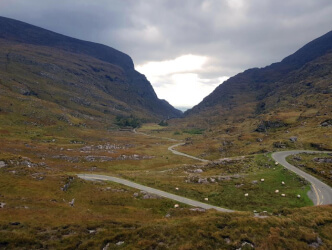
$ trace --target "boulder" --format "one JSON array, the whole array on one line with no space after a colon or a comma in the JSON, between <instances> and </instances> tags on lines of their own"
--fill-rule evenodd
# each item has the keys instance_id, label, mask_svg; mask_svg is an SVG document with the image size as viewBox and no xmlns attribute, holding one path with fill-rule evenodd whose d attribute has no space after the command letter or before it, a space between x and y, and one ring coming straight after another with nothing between
<instances>
[{"instance_id":1,"label":"boulder","mask_svg":"<svg viewBox=\"0 0 332 250\"><path fill-rule=\"evenodd\" d=\"M120 246L124 244L124 241L120 241L115 244L118 246Z\"/></svg>"},{"instance_id":2,"label":"boulder","mask_svg":"<svg viewBox=\"0 0 332 250\"><path fill-rule=\"evenodd\" d=\"M0 168L6 167L7 165L4 161L0 161Z\"/></svg>"},{"instance_id":3,"label":"boulder","mask_svg":"<svg viewBox=\"0 0 332 250\"><path fill-rule=\"evenodd\" d=\"M332 158L314 158L313 161L320 163L332 163Z\"/></svg>"},{"instance_id":4,"label":"boulder","mask_svg":"<svg viewBox=\"0 0 332 250\"><path fill-rule=\"evenodd\" d=\"M72 207L74 207L75 199L74 197L70 203L69 201L69 205Z\"/></svg>"}]
</instances>

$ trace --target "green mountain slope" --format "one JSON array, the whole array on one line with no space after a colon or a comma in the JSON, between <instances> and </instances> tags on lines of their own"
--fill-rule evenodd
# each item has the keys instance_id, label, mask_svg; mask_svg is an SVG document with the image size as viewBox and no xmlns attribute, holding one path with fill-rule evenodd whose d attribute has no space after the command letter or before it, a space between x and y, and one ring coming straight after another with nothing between
<instances>
[{"instance_id":1,"label":"green mountain slope","mask_svg":"<svg viewBox=\"0 0 332 250\"><path fill-rule=\"evenodd\" d=\"M151 85L145 77L135 70L131 58L126 54L104 45L83 41L65 36L11 19L0 17L0 66L1 96L4 100L10 96L10 100L16 105L10 105L12 109L19 108L22 103L21 98L33 102L43 102L43 109L50 117L52 113L56 119L58 112L66 116L74 114L84 120L88 117L102 121L111 120L116 116L133 116L149 120L157 120L165 118L181 116L181 112L175 109L165 101L158 99ZM5 112L11 109L4 104L1 110Z\"/></svg>"},{"instance_id":2,"label":"green mountain slope","mask_svg":"<svg viewBox=\"0 0 332 250\"><path fill-rule=\"evenodd\" d=\"M216 148L215 154L220 151L231 150L221 144L226 140L233 145L233 151L241 149L244 153L271 150L278 148L306 148L314 146L319 148L332 149L331 130L332 106L332 31L309 43L280 62L263 68L256 68L247 70L231 78L219 86L199 104L185 113L187 126L192 127L208 128L212 131L205 134L215 138L221 137L219 142L213 142ZM295 143L291 143L289 139L292 135L299 138Z\"/></svg>"}]
</instances>

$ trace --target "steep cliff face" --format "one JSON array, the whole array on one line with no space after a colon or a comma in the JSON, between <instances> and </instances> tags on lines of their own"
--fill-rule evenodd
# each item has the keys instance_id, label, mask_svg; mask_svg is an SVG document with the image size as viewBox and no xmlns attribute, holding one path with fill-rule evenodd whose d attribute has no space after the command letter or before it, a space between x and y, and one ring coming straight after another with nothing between
<instances>
[{"instance_id":1,"label":"steep cliff face","mask_svg":"<svg viewBox=\"0 0 332 250\"><path fill-rule=\"evenodd\" d=\"M158 99L150 83L144 76L135 70L132 59L127 55L115 49L104 45L80 40L62 35L18 21L6 18L0 16L0 60L1 84L7 87L6 90L25 94L29 93L36 97L80 112L92 114L97 112L96 116L120 115L127 116L132 115L151 120L181 116L181 111L177 110L165 101Z\"/></svg>"}]
</instances>

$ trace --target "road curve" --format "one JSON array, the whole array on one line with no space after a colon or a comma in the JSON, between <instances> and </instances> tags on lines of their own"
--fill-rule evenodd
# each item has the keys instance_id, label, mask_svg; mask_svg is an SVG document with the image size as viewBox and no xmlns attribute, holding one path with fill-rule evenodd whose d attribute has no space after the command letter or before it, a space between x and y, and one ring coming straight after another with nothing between
<instances>
[{"instance_id":1,"label":"road curve","mask_svg":"<svg viewBox=\"0 0 332 250\"><path fill-rule=\"evenodd\" d=\"M200 158L189 155L178 151L173 148L186 144L182 142L180 143L178 143L169 147L168 146L168 150L172 152L174 154L182 156L196 160L204 162L209 162L209 160L207 160ZM142 132L137 132L137 130L135 129L133 129L133 133L138 134L144 135L146 136L153 137L161 139L165 139L171 141L176 141L178 142L183 140L172 139L174 138L163 137L159 137L152 135L147 134Z\"/></svg>"},{"instance_id":2,"label":"road curve","mask_svg":"<svg viewBox=\"0 0 332 250\"><path fill-rule=\"evenodd\" d=\"M186 143L179 143L174 145L173 145L169 147L168 146L168 150L172 152L174 154L182 156L196 160L204 162L210 162L207 160L203 159L192 156L181 152L175 150L174 148L180 146L180 145L184 145Z\"/></svg>"},{"instance_id":3,"label":"road curve","mask_svg":"<svg viewBox=\"0 0 332 250\"><path fill-rule=\"evenodd\" d=\"M303 150L294 150L292 151L286 151L276 152L272 154L272 158L277 162L279 163L288 169L294 172L298 175L302 177L311 183L311 188L314 195L310 195L313 197L311 197L315 205L323 205L332 204L332 188L324 183L318 179L307 173L290 164L286 161L286 157L297 154L302 153L332 153L330 152L315 151Z\"/></svg>"},{"instance_id":4,"label":"road curve","mask_svg":"<svg viewBox=\"0 0 332 250\"><path fill-rule=\"evenodd\" d=\"M134 182L119 178L110 176L103 175L87 174L78 174L77 176L80 178L91 181L96 180L110 181L125 185L134 188L154 194L180 202L189 205L206 209L214 209L218 211L225 212L233 212L235 211L211 205L190 199L180 196L163 191L146 186L138 184Z\"/></svg>"}]
</instances>

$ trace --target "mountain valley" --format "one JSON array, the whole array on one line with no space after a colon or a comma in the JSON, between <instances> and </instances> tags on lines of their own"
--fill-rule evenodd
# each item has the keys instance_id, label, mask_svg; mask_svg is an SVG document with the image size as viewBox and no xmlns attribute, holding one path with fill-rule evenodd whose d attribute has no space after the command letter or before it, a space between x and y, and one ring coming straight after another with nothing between
<instances>
[{"instance_id":1,"label":"mountain valley","mask_svg":"<svg viewBox=\"0 0 332 250\"><path fill-rule=\"evenodd\" d=\"M332 178L332 32L313 41L282 61L260 69L249 69L227 80L195 107L183 113L158 98L146 77L135 70L133 62L128 55L109 47L68 37L11 19L0 17L0 230L0 248L7 249L311 249L332 249L332 204L317 205L312 197L316 195L311 183L276 162L272 156L273 151L316 150L315 154L304 153L287 157L288 162L328 184ZM129 181L185 198L230 210L226 212L197 207L105 179L90 180L79 177L85 175L110 176Z\"/></svg>"}]
</instances>

